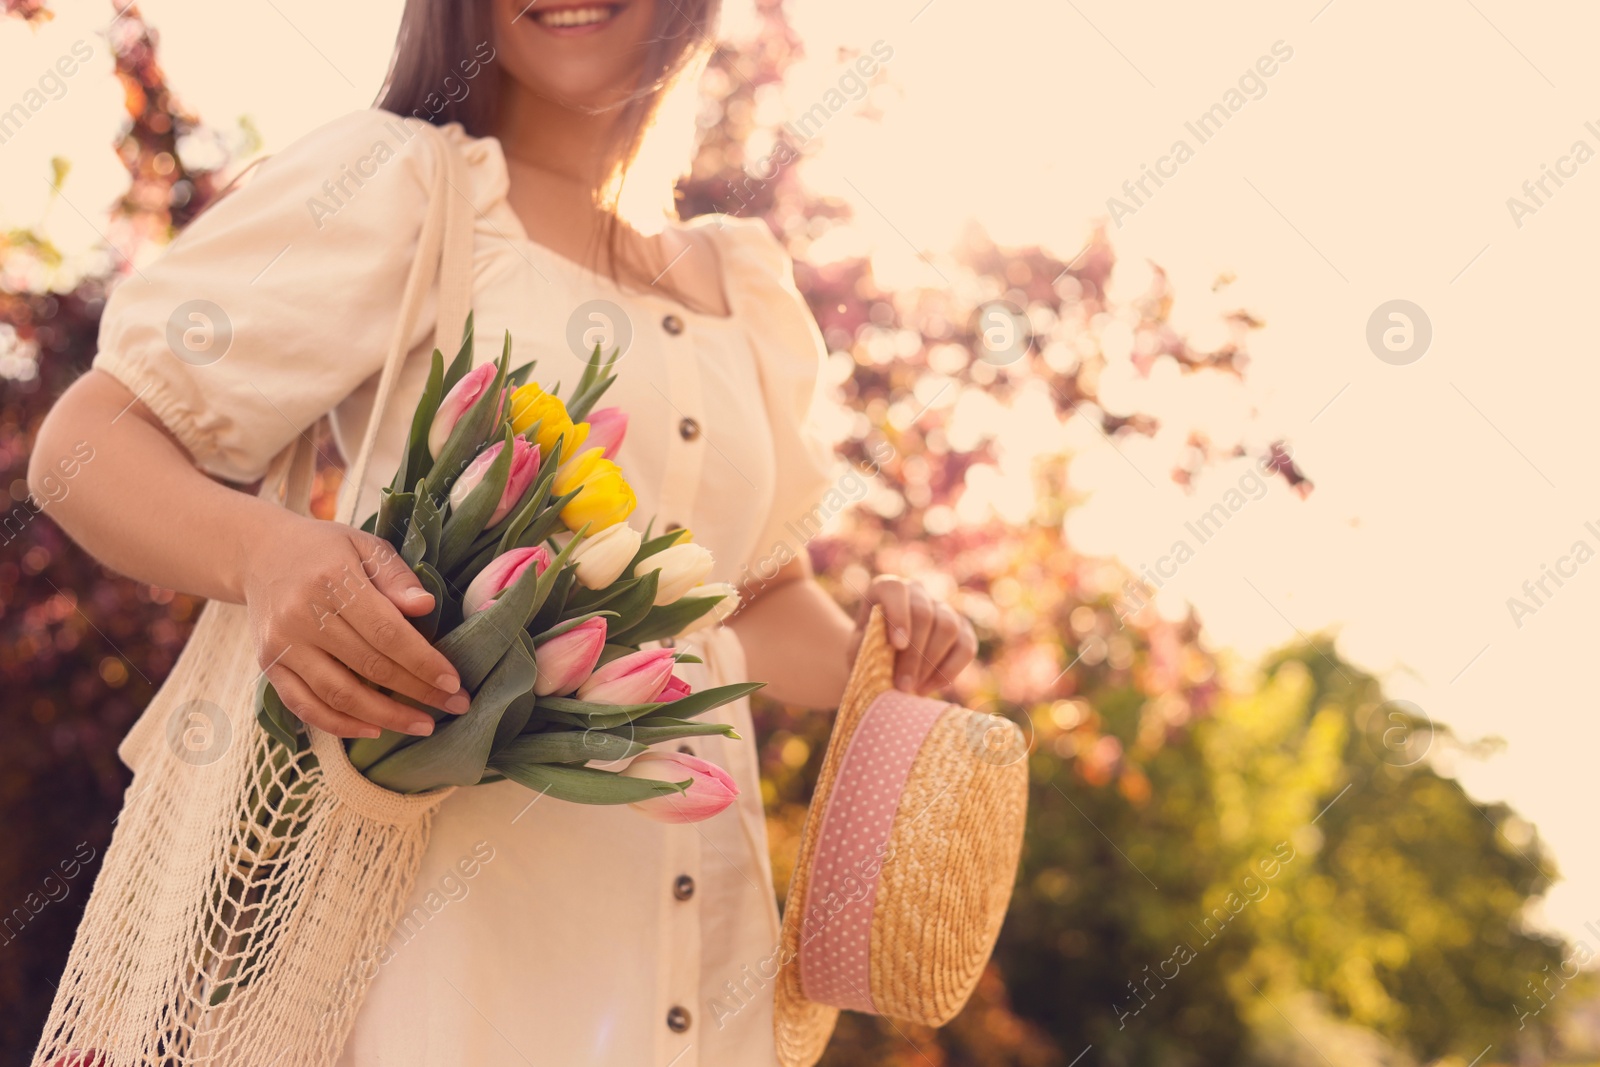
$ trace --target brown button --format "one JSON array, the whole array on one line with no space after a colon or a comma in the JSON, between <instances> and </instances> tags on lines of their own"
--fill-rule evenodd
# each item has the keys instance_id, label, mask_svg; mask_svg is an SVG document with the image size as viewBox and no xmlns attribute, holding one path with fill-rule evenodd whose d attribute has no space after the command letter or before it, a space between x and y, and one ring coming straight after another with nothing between
<instances>
[{"instance_id":1,"label":"brown button","mask_svg":"<svg viewBox=\"0 0 1600 1067\"><path fill-rule=\"evenodd\" d=\"M684 324L681 318L674 314L667 314L662 321L662 328L670 335L676 336L681 334L684 329Z\"/></svg>"},{"instance_id":2,"label":"brown button","mask_svg":"<svg viewBox=\"0 0 1600 1067\"><path fill-rule=\"evenodd\" d=\"M673 522L666 525L665 530L667 532L675 532L684 528L682 524Z\"/></svg>"},{"instance_id":3,"label":"brown button","mask_svg":"<svg viewBox=\"0 0 1600 1067\"><path fill-rule=\"evenodd\" d=\"M691 1018L688 1010L680 1006L672 1006L667 1014L667 1026L675 1033L684 1033L690 1028Z\"/></svg>"},{"instance_id":4,"label":"brown button","mask_svg":"<svg viewBox=\"0 0 1600 1067\"><path fill-rule=\"evenodd\" d=\"M692 418L684 417L680 422L679 430L681 438L687 441L692 441L696 439L700 436L700 427L697 421Z\"/></svg>"},{"instance_id":5,"label":"brown button","mask_svg":"<svg viewBox=\"0 0 1600 1067\"><path fill-rule=\"evenodd\" d=\"M693 896L695 889L695 882L691 876L684 874L677 877L674 882L673 889L673 894L676 899L681 901L686 900Z\"/></svg>"},{"instance_id":6,"label":"brown button","mask_svg":"<svg viewBox=\"0 0 1600 1067\"><path fill-rule=\"evenodd\" d=\"M692 756L695 754L693 748L687 744L681 744L678 748L678 752Z\"/></svg>"}]
</instances>

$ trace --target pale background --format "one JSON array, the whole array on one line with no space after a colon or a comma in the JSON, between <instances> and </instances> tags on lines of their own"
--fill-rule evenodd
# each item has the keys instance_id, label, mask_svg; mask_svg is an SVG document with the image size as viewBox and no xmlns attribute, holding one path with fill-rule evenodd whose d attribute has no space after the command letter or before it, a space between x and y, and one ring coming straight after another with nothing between
<instances>
[{"instance_id":1,"label":"pale background","mask_svg":"<svg viewBox=\"0 0 1600 1067\"><path fill-rule=\"evenodd\" d=\"M1148 257L1174 276L1178 323L1206 335L1218 312L1244 305L1265 320L1245 387L1166 375L1104 384L1106 402L1162 414L1172 433L1111 447L1076 419L1065 433L975 407L980 430L1008 425L1001 471L968 501L1018 514L1017 475L1038 451L1075 450L1074 481L1094 497L1070 522L1074 545L1139 567L1152 563L1243 474L1243 464L1214 468L1186 495L1166 475L1188 426L1215 426L1219 440L1287 438L1317 490L1303 503L1281 486L1244 508L1166 587L1163 610L1195 604L1213 645L1233 648L1243 662L1302 633L1337 632L1340 651L1464 737L1504 737L1499 755L1450 763L1477 798L1510 800L1550 843L1565 875L1537 918L1594 945L1583 923L1600 919L1600 858L1590 846L1597 721L1591 690L1600 560L1582 567L1545 607L1516 627L1505 602L1580 538L1600 550L1600 495L1594 491L1596 348L1591 316L1600 160L1591 161L1518 229L1505 202L1581 138L1600 152L1600 75L1589 52L1600 35L1600 11L1571 2L1532 9L1503 0L1253 2L1232 5L895 1L878 5L794 3L789 14L810 49L781 102L793 115L808 108L841 74L837 48L889 43L888 85L831 121L804 167L809 183L854 201L877 268L891 286L937 280L911 246L936 260L975 218L1003 244L1041 243L1070 259L1121 184L1165 152L1184 129L1280 39L1295 51L1244 109L1112 236L1130 287ZM371 104L400 13L397 0L252 0L237 4L147 0L140 11L162 34L161 59L184 102L211 123L227 130L247 114L273 151L340 113ZM46 208L52 155L75 166L44 227L69 252L92 248L105 206L126 184L108 144L123 113L102 38L107 6L78 1L40 29L0 23L0 110L11 105L79 38L96 57L0 151L0 225L32 224ZM1418 363L1381 363L1364 341L1368 315L1391 298L1414 300L1432 318L1433 345ZM1225 271L1239 280L1213 295L1212 282Z\"/></svg>"}]
</instances>

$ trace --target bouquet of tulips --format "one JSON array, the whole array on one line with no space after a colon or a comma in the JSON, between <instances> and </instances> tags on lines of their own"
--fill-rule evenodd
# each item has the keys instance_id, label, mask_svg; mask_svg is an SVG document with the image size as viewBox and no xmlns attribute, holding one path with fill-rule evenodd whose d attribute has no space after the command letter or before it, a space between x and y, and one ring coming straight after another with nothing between
<instances>
[{"instance_id":1,"label":"bouquet of tulips","mask_svg":"<svg viewBox=\"0 0 1600 1067\"><path fill-rule=\"evenodd\" d=\"M628 418L618 408L594 409L614 378L598 346L568 399L528 381L533 363L510 371L511 338L496 362L472 368L473 326L469 316L462 347L448 367L437 349L395 476L364 528L388 541L435 599L433 611L410 621L452 662L471 701L469 710L456 717L391 692L393 698L431 713L439 725L427 738L391 732L346 742L349 759L369 780L401 794L508 779L556 798L587 804L627 804L661 821L690 822L717 814L738 794L731 777L713 763L684 754L647 751L652 744L699 735L735 735L730 725L697 721L696 716L759 689L760 683L741 683L695 692L673 673L676 663L698 660L673 648L640 648L715 624L737 607L738 597L728 584L705 584L713 557L684 530L650 536L627 525L637 501L615 458ZM303 725L264 682L256 717L269 734L295 754L309 746Z\"/></svg>"}]
</instances>

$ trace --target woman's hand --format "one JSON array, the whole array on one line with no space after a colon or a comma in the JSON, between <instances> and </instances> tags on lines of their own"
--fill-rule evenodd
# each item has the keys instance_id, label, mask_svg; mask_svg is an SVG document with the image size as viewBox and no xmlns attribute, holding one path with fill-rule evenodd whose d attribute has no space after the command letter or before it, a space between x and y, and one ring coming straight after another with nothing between
<instances>
[{"instance_id":1,"label":"woman's hand","mask_svg":"<svg viewBox=\"0 0 1600 1067\"><path fill-rule=\"evenodd\" d=\"M453 666L406 619L432 611L433 599L392 546L381 538L345 526L282 513L286 519L261 532L245 550L242 583L260 666L289 710L305 722L340 737L377 737L379 727L415 735L431 734L434 717L367 686L365 679L431 707L459 714L470 706Z\"/></svg>"},{"instance_id":2,"label":"woman's hand","mask_svg":"<svg viewBox=\"0 0 1600 1067\"><path fill-rule=\"evenodd\" d=\"M376 736L378 726L420 735L432 732L434 716L368 687L363 677L425 705L459 713L469 706L452 665L406 619L432 610L433 601L387 541L340 525L298 516L276 504L206 477L156 414L122 383L104 371L90 370L65 391L37 432L28 483L64 529L103 563L144 583L247 606L259 663L289 709L306 722L342 737ZM56 476L58 457L77 457L76 473L65 493Z\"/></svg>"},{"instance_id":3,"label":"woman's hand","mask_svg":"<svg viewBox=\"0 0 1600 1067\"><path fill-rule=\"evenodd\" d=\"M947 687L974 657L978 641L970 622L946 604L936 602L920 584L887 574L873 579L861 604L849 653L853 659L874 604L882 607L891 646L896 649L894 687L908 693L924 693Z\"/></svg>"}]
</instances>

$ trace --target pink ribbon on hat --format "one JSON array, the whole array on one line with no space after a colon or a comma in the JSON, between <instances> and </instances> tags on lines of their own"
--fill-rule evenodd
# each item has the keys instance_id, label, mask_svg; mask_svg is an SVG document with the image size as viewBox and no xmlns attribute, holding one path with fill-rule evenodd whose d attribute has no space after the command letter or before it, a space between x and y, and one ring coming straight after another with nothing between
<instances>
[{"instance_id":1,"label":"pink ribbon on hat","mask_svg":"<svg viewBox=\"0 0 1600 1067\"><path fill-rule=\"evenodd\" d=\"M806 894L806 912L801 922L799 960L802 989L808 1001L876 1014L870 983L871 929L880 871L893 858L888 854L896 811L916 756L937 719L951 704L887 689L870 704L846 747L821 821Z\"/></svg>"}]
</instances>

